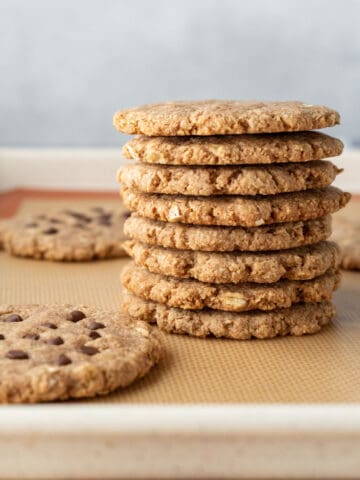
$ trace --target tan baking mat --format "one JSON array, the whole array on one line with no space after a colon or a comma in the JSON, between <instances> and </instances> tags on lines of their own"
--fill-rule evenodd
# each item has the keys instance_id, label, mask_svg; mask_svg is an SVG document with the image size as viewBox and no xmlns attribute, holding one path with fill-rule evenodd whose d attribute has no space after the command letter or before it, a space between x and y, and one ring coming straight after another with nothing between
<instances>
[{"instance_id":1,"label":"tan baking mat","mask_svg":"<svg viewBox=\"0 0 360 480\"><path fill-rule=\"evenodd\" d=\"M360 402L360 273L345 273L342 289L336 295L338 315L334 324L318 335L296 338L281 338L263 341L257 340L245 342L211 339L205 340L173 335L164 335L166 354L159 366L146 377L124 391L99 399L86 401L101 403L195 403L204 402L219 403L228 402L263 403L286 402ZM14 258L0 253L0 303L85 303L107 308L118 308L120 299L119 272L127 260L112 260L78 264L65 264ZM20 211L32 213L65 206L66 200L32 199L24 201ZM87 200L76 200L80 204L117 205L118 199L101 201Z\"/></svg>"}]
</instances>

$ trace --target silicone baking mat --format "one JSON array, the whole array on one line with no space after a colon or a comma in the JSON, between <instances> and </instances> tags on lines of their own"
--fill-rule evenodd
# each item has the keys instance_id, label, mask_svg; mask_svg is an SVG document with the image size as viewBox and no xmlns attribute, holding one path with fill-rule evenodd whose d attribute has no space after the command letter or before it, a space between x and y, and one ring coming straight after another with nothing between
<instances>
[{"instance_id":1,"label":"silicone baking mat","mask_svg":"<svg viewBox=\"0 0 360 480\"><path fill-rule=\"evenodd\" d=\"M108 396L82 402L138 404L239 403L307 403L360 402L360 273L344 273L342 286L335 296L338 314L334 323L317 335L297 338L289 337L266 340L239 341L212 339L197 339L184 336L163 334L166 353L160 364L147 376L126 389ZM27 259L13 258L0 252L0 302L8 304L35 303L84 303L106 308L120 308L120 272L127 259L101 261L85 263L57 263ZM22 213L36 213L71 205L118 205L120 200L115 196L66 196L48 195L44 193L40 195L25 195L14 195L0 198L3 217L17 209ZM357 208L352 208L355 216Z\"/></svg>"}]
</instances>

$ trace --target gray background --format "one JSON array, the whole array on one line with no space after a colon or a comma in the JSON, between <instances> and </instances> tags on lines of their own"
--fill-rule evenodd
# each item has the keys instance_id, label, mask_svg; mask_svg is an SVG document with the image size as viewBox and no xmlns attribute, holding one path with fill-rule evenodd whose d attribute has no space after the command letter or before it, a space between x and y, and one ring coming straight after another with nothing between
<instances>
[{"instance_id":1,"label":"gray background","mask_svg":"<svg viewBox=\"0 0 360 480\"><path fill-rule=\"evenodd\" d=\"M327 104L341 111L343 125L332 132L351 145L360 145L360 1L236 0L132 0L0 0L0 146L116 146L124 141L111 127L114 110L148 102L176 99L216 98L299 99L309 103Z\"/></svg>"}]
</instances>

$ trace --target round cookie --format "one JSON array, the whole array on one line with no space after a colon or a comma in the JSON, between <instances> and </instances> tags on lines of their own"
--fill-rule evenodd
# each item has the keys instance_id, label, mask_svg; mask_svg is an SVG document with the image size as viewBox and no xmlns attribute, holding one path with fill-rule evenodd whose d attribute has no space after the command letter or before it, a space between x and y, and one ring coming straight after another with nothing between
<instances>
[{"instance_id":1,"label":"round cookie","mask_svg":"<svg viewBox=\"0 0 360 480\"><path fill-rule=\"evenodd\" d=\"M310 189L326 187L332 183L338 174L342 171L329 161L313 161L305 164L298 163L290 164L235 167L195 167L170 166L138 164L122 167L118 172L117 180L128 188L137 190L144 193L170 194L211 196L216 195L271 195L280 193L300 191Z\"/></svg>"},{"instance_id":2,"label":"round cookie","mask_svg":"<svg viewBox=\"0 0 360 480\"><path fill-rule=\"evenodd\" d=\"M167 249L160 247L153 247L143 243L130 240L123 244L125 250L138 266L144 267L151 272L181 278L191 278L208 283L237 283L242 282L273 283L282 279L297 280L308 280L321 275L331 268L338 268L340 258L338 246L332 242L324 242L314 245L285 251L257 253L241 252L231 253L203 252L199 251Z\"/></svg>"},{"instance_id":3,"label":"round cookie","mask_svg":"<svg viewBox=\"0 0 360 480\"><path fill-rule=\"evenodd\" d=\"M132 190L124 186L121 192L124 203L128 208L144 217L156 220L203 225L212 225L256 227L266 224L289 222L314 219L333 213L346 205L352 195L335 187L330 187L305 191L265 196L225 196L211 197L147 194Z\"/></svg>"},{"instance_id":4,"label":"round cookie","mask_svg":"<svg viewBox=\"0 0 360 480\"><path fill-rule=\"evenodd\" d=\"M5 234L9 227L11 221L9 220L0 219L0 249L1 251L4 247L4 242Z\"/></svg>"},{"instance_id":5,"label":"round cookie","mask_svg":"<svg viewBox=\"0 0 360 480\"><path fill-rule=\"evenodd\" d=\"M124 225L124 231L127 236L140 242L144 242L150 245L185 250L225 252L240 251L258 251L281 250L312 244L325 240L331 236L331 217L327 216L312 220L260 226L251 228L236 227L206 226L189 225L178 223L172 223L157 221L145 218L133 213L126 221Z\"/></svg>"},{"instance_id":6,"label":"round cookie","mask_svg":"<svg viewBox=\"0 0 360 480\"><path fill-rule=\"evenodd\" d=\"M131 262L122 272L121 279L123 286L133 294L144 299L165 304L170 307L176 307L186 309L199 309L210 308L218 310L233 311L237 312L253 310L270 310L291 307L292 304L302 302L319 302L331 299L333 291L339 286L340 274L331 270L320 276L307 281L284 280L270 284L243 283L235 284L224 284L206 283L191 279L181 279L149 272L143 268L136 266Z\"/></svg>"},{"instance_id":7,"label":"round cookie","mask_svg":"<svg viewBox=\"0 0 360 480\"><path fill-rule=\"evenodd\" d=\"M158 334L145 323L132 321L118 313L84 306L54 305L43 306L37 305L20 306L2 305L0 309L0 362L1 368L0 403L39 402L102 395L129 384L146 373L159 360L162 349Z\"/></svg>"},{"instance_id":8,"label":"round cookie","mask_svg":"<svg viewBox=\"0 0 360 480\"><path fill-rule=\"evenodd\" d=\"M157 324L159 328L169 333L186 334L203 338L210 336L221 337L240 340L248 340L252 338L264 339L279 336L291 335L298 336L317 333L323 327L328 324L335 315L335 308L330 302L308 303L298 304L288 308L274 310L270 312L256 311L241 313L228 312L208 309L195 311L169 307L149 301L144 300L126 292L123 298L122 309L126 314L137 320L142 320Z\"/></svg>"},{"instance_id":9,"label":"round cookie","mask_svg":"<svg viewBox=\"0 0 360 480\"><path fill-rule=\"evenodd\" d=\"M360 270L360 223L359 218L347 218L346 216L338 215L333 216L333 238L339 245L341 253L341 267L346 270Z\"/></svg>"},{"instance_id":10,"label":"round cookie","mask_svg":"<svg viewBox=\"0 0 360 480\"><path fill-rule=\"evenodd\" d=\"M266 102L252 101L222 100L204 100L202 101L179 101L145 105L125 110L119 111L114 115L113 124L119 131L129 134L141 134L149 136L220 135L232 134L285 132L310 130L334 126L341 121L338 112L325 106L305 104L297 101Z\"/></svg>"},{"instance_id":11,"label":"round cookie","mask_svg":"<svg viewBox=\"0 0 360 480\"><path fill-rule=\"evenodd\" d=\"M24 216L14 219L4 236L4 247L11 255L58 261L86 261L96 259L120 257L126 255L120 244L126 239L123 233L124 222L129 214L121 205L117 210L106 207L72 208L53 213L29 216Z\"/></svg>"},{"instance_id":12,"label":"round cookie","mask_svg":"<svg viewBox=\"0 0 360 480\"><path fill-rule=\"evenodd\" d=\"M139 136L132 139L123 146L122 153L125 158L136 159L149 164L188 165L232 165L267 164L297 162L304 162L337 156L342 153L344 145L339 139L317 132L296 132L259 135L244 135L172 137L155 137Z\"/></svg>"}]
</instances>

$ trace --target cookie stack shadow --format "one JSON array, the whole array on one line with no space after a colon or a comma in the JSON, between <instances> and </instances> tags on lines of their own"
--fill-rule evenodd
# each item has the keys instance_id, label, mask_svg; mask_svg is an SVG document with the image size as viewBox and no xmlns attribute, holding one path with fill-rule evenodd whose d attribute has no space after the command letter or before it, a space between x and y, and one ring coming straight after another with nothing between
<instances>
[{"instance_id":1,"label":"cookie stack shadow","mask_svg":"<svg viewBox=\"0 0 360 480\"><path fill-rule=\"evenodd\" d=\"M119 169L118 180L122 186L121 194L125 204L133 213L125 224L125 233L130 239L123 246L133 260L123 270L121 278L124 289L122 308L130 317L155 323L164 331L204 337L209 335L236 339L265 338L316 333L334 317L336 311L330 299L339 284L339 249L335 243L328 241L331 233L331 214L343 207L349 201L350 195L330 185L340 171L332 162L324 159L342 154L343 145L340 140L312 130L336 125L339 121L338 113L326 107L293 102L246 102L207 101L203 102L176 102L145 106L119 112L114 117L114 126L122 132L137 135L123 147L123 155L138 162Z\"/></svg>"}]
</instances>

